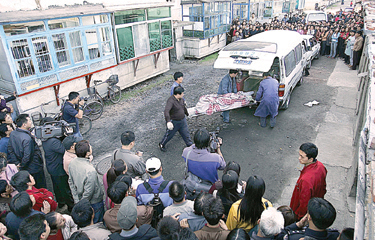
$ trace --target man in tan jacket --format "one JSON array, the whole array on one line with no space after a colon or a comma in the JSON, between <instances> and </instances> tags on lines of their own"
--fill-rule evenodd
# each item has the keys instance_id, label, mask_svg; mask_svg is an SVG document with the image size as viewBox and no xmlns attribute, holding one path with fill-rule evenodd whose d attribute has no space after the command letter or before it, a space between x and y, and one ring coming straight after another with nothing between
<instances>
[{"instance_id":1,"label":"man in tan jacket","mask_svg":"<svg viewBox=\"0 0 375 240\"><path fill-rule=\"evenodd\" d=\"M353 61L352 70L356 70L357 65L359 65L361 52L363 44L363 42L362 31L357 31L355 34L355 41L353 49Z\"/></svg>"}]
</instances>

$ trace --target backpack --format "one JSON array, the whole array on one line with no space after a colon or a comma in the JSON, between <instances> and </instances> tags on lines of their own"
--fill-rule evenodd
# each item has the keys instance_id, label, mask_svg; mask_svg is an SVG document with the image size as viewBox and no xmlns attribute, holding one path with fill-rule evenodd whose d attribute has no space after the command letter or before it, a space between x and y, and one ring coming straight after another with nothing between
<instances>
[{"instance_id":1,"label":"backpack","mask_svg":"<svg viewBox=\"0 0 375 240\"><path fill-rule=\"evenodd\" d=\"M154 195L153 199L146 205L148 205L153 207L153 213L151 222L151 226L155 228L156 228L158 223L163 217L163 211L165 207L162 202L160 196L159 198L159 193L162 193L163 191L167 186L169 182L170 181L163 181L158 189L158 193L154 193L153 190L148 182L143 182L144 186L149 193Z\"/></svg>"}]
</instances>

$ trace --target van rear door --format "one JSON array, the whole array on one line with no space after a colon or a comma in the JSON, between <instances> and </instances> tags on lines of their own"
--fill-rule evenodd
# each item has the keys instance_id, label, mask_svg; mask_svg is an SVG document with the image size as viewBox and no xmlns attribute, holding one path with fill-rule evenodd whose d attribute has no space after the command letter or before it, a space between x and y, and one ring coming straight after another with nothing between
<instances>
[{"instance_id":1,"label":"van rear door","mask_svg":"<svg viewBox=\"0 0 375 240\"><path fill-rule=\"evenodd\" d=\"M221 69L238 69L247 71L252 72L252 71L259 72L265 72L269 71L272 65L275 55L278 46L274 43L261 42L247 41L243 41L239 40L229 45L220 51L217 60L215 61L214 68Z\"/></svg>"}]
</instances>

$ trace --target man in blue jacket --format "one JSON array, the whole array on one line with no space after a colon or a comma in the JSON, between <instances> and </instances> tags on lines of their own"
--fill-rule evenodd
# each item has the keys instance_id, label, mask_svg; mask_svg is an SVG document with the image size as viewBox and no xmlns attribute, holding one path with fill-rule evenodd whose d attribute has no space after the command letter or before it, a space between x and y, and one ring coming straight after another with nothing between
<instances>
[{"instance_id":1,"label":"man in blue jacket","mask_svg":"<svg viewBox=\"0 0 375 240\"><path fill-rule=\"evenodd\" d=\"M276 123L276 117L278 114L279 99L278 92L279 82L275 79L271 77L269 71L262 74L264 79L260 83L259 88L257 92L255 100L260 102L260 103L255 112L254 115L260 117L260 127L266 127L266 119L270 114L270 127L273 128Z\"/></svg>"},{"instance_id":2,"label":"man in blue jacket","mask_svg":"<svg viewBox=\"0 0 375 240\"><path fill-rule=\"evenodd\" d=\"M181 84L183 80L183 73L181 72L177 72L174 74L174 78L175 82L172 84L171 89L170 95L173 96L174 94L174 89L179 86L181 87Z\"/></svg>"},{"instance_id":3,"label":"man in blue jacket","mask_svg":"<svg viewBox=\"0 0 375 240\"><path fill-rule=\"evenodd\" d=\"M146 171L150 178L146 181L138 186L136 192L136 197L139 205L148 205L150 201L154 198L154 192L155 194L159 193L159 196L162 202L164 207L170 206L173 202L173 199L169 195L169 187L173 181L165 181L162 175L162 167L160 159L154 157L150 157L146 162Z\"/></svg>"},{"instance_id":4,"label":"man in blue jacket","mask_svg":"<svg viewBox=\"0 0 375 240\"><path fill-rule=\"evenodd\" d=\"M218 91L217 95L221 95L229 93L237 93L237 86L235 77L237 76L238 72L237 70L231 69L227 75L226 74L222 80L221 80ZM229 116L229 110L227 111L223 111L221 115L223 118L224 123L230 123Z\"/></svg>"}]
</instances>

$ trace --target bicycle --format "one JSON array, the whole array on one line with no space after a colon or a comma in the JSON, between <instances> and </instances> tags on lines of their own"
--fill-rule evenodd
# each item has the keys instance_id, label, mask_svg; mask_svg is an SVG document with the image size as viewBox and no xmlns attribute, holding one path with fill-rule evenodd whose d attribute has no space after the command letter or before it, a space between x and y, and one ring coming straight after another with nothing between
<instances>
[{"instance_id":1,"label":"bicycle","mask_svg":"<svg viewBox=\"0 0 375 240\"><path fill-rule=\"evenodd\" d=\"M102 115L103 111L103 104L99 101L97 100L87 103L90 99L91 98L83 98L83 99L85 102L83 106L83 113L84 115L89 117L91 120L95 120L99 118Z\"/></svg>"},{"instance_id":2,"label":"bicycle","mask_svg":"<svg viewBox=\"0 0 375 240\"><path fill-rule=\"evenodd\" d=\"M108 99L109 100L113 103L115 104L119 102L120 101L122 96L121 89L120 87L116 85L119 82L118 75L111 75L105 82L109 85L107 88L107 96L103 97L99 94L96 88L99 83L103 82L102 80L94 80L94 86L92 87L87 88L88 93L89 95L97 100L104 106L104 101Z\"/></svg>"},{"instance_id":3,"label":"bicycle","mask_svg":"<svg viewBox=\"0 0 375 240\"><path fill-rule=\"evenodd\" d=\"M49 117L53 118L55 121L59 121L63 119L62 117L63 115L63 107L65 103L65 100L61 99L61 107L59 112L57 113L49 113L45 111L44 106L51 104L49 103L42 103L41 106L41 112L43 113L38 112L34 113L31 114L31 117L34 123L34 125L38 125L39 126L42 119L42 118ZM81 134L83 135L87 133L91 130L92 126L92 122L90 118L88 116L84 115L83 114L82 118L78 119L78 123Z\"/></svg>"}]
</instances>

